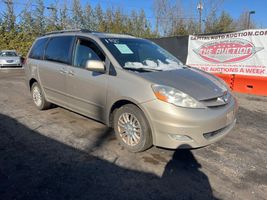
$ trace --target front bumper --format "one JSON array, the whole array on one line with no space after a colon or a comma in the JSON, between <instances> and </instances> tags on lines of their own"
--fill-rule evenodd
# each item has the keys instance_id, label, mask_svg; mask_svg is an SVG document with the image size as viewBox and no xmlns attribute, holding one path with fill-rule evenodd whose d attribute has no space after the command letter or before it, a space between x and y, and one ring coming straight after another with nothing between
<instances>
[{"instance_id":1,"label":"front bumper","mask_svg":"<svg viewBox=\"0 0 267 200\"><path fill-rule=\"evenodd\" d=\"M155 100L141 104L147 116L152 130L153 138L153 145L172 149L181 148L196 148L208 145L221 139L232 130L236 122L237 103L235 98L233 96L231 100L227 105L215 108L197 109L183 108L172 105L159 100Z\"/></svg>"},{"instance_id":2,"label":"front bumper","mask_svg":"<svg viewBox=\"0 0 267 200\"><path fill-rule=\"evenodd\" d=\"M23 65L20 63L2 63L4 64L0 64L0 67L20 67Z\"/></svg>"}]
</instances>

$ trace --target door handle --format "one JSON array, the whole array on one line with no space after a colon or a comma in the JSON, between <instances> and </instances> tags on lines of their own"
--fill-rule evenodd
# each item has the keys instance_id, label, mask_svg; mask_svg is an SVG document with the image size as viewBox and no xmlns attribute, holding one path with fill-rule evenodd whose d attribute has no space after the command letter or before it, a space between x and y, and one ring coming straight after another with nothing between
<instances>
[{"instance_id":1,"label":"door handle","mask_svg":"<svg viewBox=\"0 0 267 200\"><path fill-rule=\"evenodd\" d=\"M67 73L67 71L63 68L62 67L59 71L61 72L59 73Z\"/></svg>"}]
</instances>

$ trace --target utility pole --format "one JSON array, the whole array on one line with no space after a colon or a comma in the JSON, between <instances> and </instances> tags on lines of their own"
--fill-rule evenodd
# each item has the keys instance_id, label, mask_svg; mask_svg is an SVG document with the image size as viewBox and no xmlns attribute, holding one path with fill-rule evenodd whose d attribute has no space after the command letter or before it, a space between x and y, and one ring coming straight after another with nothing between
<instances>
[{"instance_id":1,"label":"utility pole","mask_svg":"<svg viewBox=\"0 0 267 200\"><path fill-rule=\"evenodd\" d=\"M199 33L202 33L202 15L203 5L202 0L200 0L197 6L197 8L199 12Z\"/></svg>"}]
</instances>

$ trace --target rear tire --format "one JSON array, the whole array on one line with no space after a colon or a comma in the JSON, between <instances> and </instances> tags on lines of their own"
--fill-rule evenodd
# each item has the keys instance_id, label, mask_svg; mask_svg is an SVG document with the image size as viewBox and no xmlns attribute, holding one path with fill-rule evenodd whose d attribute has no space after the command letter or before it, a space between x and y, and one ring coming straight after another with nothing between
<instances>
[{"instance_id":1,"label":"rear tire","mask_svg":"<svg viewBox=\"0 0 267 200\"><path fill-rule=\"evenodd\" d=\"M132 152L140 152L145 150L151 147L152 145L152 137L151 130L148 123L146 118L141 110L136 106L132 104L126 104L121 107L115 111L113 125L116 135L116 136L122 145L127 149Z\"/></svg>"},{"instance_id":2,"label":"rear tire","mask_svg":"<svg viewBox=\"0 0 267 200\"><path fill-rule=\"evenodd\" d=\"M45 110L50 108L51 107L51 103L46 100L43 92L40 86L37 82L34 82L31 87L31 92L33 101L36 107L40 110Z\"/></svg>"}]
</instances>

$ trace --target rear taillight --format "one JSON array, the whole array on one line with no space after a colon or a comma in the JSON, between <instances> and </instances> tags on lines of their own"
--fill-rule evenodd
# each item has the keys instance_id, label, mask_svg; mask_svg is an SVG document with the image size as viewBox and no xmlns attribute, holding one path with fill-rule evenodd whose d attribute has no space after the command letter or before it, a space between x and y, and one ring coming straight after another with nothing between
<instances>
[{"instance_id":1,"label":"rear taillight","mask_svg":"<svg viewBox=\"0 0 267 200\"><path fill-rule=\"evenodd\" d=\"M28 57L24 58L21 58L22 63L23 65L26 64L27 58Z\"/></svg>"}]
</instances>

